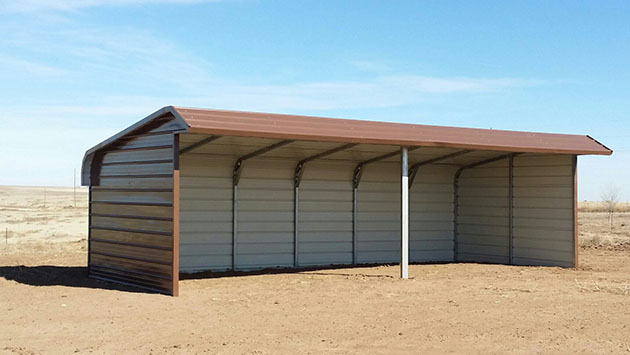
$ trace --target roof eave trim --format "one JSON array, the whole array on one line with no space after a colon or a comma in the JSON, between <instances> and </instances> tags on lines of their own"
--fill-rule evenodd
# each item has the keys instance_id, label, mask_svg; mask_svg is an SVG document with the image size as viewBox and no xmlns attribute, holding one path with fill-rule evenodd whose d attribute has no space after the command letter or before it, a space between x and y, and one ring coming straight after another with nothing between
<instances>
[{"instance_id":1,"label":"roof eave trim","mask_svg":"<svg viewBox=\"0 0 630 355\"><path fill-rule=\"evenodd\" d=\"M607 153L599 153L602 155L611 155L613 154L613 150L608 147L594 138L589 135L586 135L587 138L593 141L608 151Z\"/></svg>"},{"instance_id":2,"label":"roof eave trim","mask_svg":"<svg viewBox=\"0 0 630 355\"><path fill-rule=\"evenodd\" d=\"M330 142L349 143L375 144L405 146L413 146L436 147L498 151L505 152L532 153L564 154L579 155L609 155L613 152L606 147L600 144L605 150L564 149L554 148L538 148L516 147L493 145L471 144L431 141L422 141L388 140L364 138L350 138L330 136L290 135L272 132L247 132L225 129L208 129L189 126L188 133L206 134L232 136L249 137L281 139L289 139Z\"/></svg>"}]
</instances>

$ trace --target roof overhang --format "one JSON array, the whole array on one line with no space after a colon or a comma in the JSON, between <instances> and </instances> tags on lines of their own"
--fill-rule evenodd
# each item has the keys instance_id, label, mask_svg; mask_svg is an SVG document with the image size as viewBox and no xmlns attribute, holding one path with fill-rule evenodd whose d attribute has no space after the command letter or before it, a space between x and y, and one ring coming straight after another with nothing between
<instances>
[{"instance_id":1,"label":"roof overhang","mask_svg":"<svg viewBox=\"0 0 630 355\"><path fill-rule=\"evenodd\" d=\"M168 106L159 110L87 151L83 160L82 173L82 185L88 185L90 167L94 153L114 143L123 137L139 131L156 119L170 115L181 124L181 132L216 135L346 143L365 144L437 147L522 153L537 153L583 155L610 155L613 151L588 135L573 135L437 126L409 124L277 114L173 107Z\"/></svg>"}]
</instances>

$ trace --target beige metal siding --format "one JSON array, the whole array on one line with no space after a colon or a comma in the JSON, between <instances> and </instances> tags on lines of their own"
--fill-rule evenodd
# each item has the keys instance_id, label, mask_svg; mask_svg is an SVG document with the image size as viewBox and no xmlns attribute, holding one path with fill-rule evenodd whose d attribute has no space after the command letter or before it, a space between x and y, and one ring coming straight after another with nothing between
<instances>
[{"instance_id":1,"label":"beige metal siding","mask_svg":"<svg viewBox=\"0 0 630 355\"><path fill-rule=\"evenodd\" d=\"M170 119L162 119L146 127L143 131L124 137L114 144L96 153L92 169L90 201L89 274L93 277L130 284L170 294L176 294L174 286L178 277L173 272L173 190L173 155L173 131L181 128Z\"/></svg>"},{"instance_id":2,"label":"beige metal siding","mask_svg":"<svg viewBox=\"0 0 630 355\"><path fill-rule=\"evenodd\" d=\"M275 141L253 139L243 146L234 146L232 138L226 137L182 156L181 165L181 232L180 267L182 271L225 270L232 268L232 176L234 164L238 157L269 145ZM271 153L245 161L238 190L236 268L244 270L272 267L292 267L294 263L294 170L298 160L330 148L326 146L319 148L313 142L296 147L289 145ZM352 260L352 172L357 161L323 159L306 163L299 195L298 253L299 266L350 264ZM508 159L464 170L459 182L458 239L458 258L464 261L509 263L509 176ZM516 157L514 196L514 262L558 264L553 250L573 247L560 240L538 240L532 243L524 234L545 230L548 236L562 234L565 239L570 238L565 229L554 226L557 221L546 221L537 217L543 214L537 207L555 208L554 213L569 218L562 223L571 223L571 209L561 210L570 199L568 193L572 185L565 189L549 188L549 184L563 184L571 171L564 164L571 159L548 161L543 169L544 156ZM400 186L399 163L394 161L367 164L358 189L357 218L357 263L390 263L400 261ZM435 164L421 167L410 191L410 262L454 261L453 210L454 187L452 181L458 166ZM204 137L184 135L183 144L189 145ZM539 248L537 261L532 259L531 252ZM155 194L152 199L158 200L166 197ZM536 164L522 165L536 158ZM546 182L537 184L542 177Z\"/></svg>"},{"instance_id":3,"label":"beige metal siding","mask_svg":"<svg viewBox=\"0 0 630 355\"><path fill-rule=\"evenodd\" d=\"M237 249L235 267L239 269L253 269L271 267L284 267L293 266L294 259L293 232L294 228L293 217L293 187L292 176L295 166L295 162L262 157L246 160L238 187Z\"/></svg>"},{"instance_id":4,"label":"beige metal siding","mask_svg":"<svg viewBox=\"0 0 630 355\"><path fill-rule=\"evenodd\" d=\"M458 168L452 166L438 165L430 165L421 167L410 191L410 262L453 261L453 176Z\"/></svg>"},{"instance_id":5,"label":"beige metal siding","mask_svg":"<svg viewBox=\"0 0 630 355\"><path fill-rule=\"evenodd\" d=\"M193 154L183 154L180 159L181 188L180 207L180 270L186 272L209 270L226 270L231 268L232 262L232 166L235 160L230 157Z\"/></svg>"},{"instance_id":6,"label":"beige metal siding","mask_svg":"<svg viewBox=\"0 0 630 355\"><path fill-rule=\"evenodd\" d=\"M554 265L568 267L574 266L573 201L573 156L559 155L521 155L514 159L514 263L524 265Z\"/></svg>"},{"instance_id":7,"label":"beige metal siding","mask_svg":"<svg viewBox=\"0 0 630 355\"><path fill-rule=\"evenodd\" d=\"M234 146L229 136L181 156L181 199L180 270L187 272L231 269L232 262L232 170L238 157L270 144L269 141L252 139L247 146ZM293 176L297 160L331 148L327 145L320 149L316 144L299 142L300 150L289 144L286 149L292 158L269 157L261 156L245 161L238 191L236 267L243 270L270 267L290 267L294 265L294 193ZM298 260L300 266L352 264L352 172L357 162L326 159L308 162L305 166L299 194ZM366 168L358 191L358 208L357 263L387 263L400 261L400 185L399 162L370 163ZM411 245L410 258L411 262L452 260L452 177L456 168L449 166L426 166L421 169L411 191ZM201 140L200 136L182 136L182 146ZM283 156L285 151L279 150L269 154Z\"/></svg>"},{"instance_id":8,"label":"beige metal siding","mask_svg":"<svg viewBox=\"0 0 630 355\"><path fill-rule=\"evenodd\" d=\"M307 162L300 189L299 216L299 264L303 266L316 265L352 264L352 195L352 173L353 165L347 162L321 161Z\"/></svg>"},{"instance_id":9,"label":"beige metal siding","mask_svg":"<svg viewBox=\"0 0 630 355\"><path fill-rule=\"evenodd\" d=\"M357 263L388 263L400 261L400 212L401 208L400 195L400 165L396 163L380 162L366 166L358 190Z\"/></svg>"},{"instance_id":10,"label":"beige metal siding","mask_svg":"<svg viewBox=\"0 0 630 355\"><path fill-rule=\"evenodd\" d=\"M458 237L458 245L457 256L459 261L509 263L509 257L509 176L508 159L464 170L459 181Z\"/></svg>"}]
</instances>

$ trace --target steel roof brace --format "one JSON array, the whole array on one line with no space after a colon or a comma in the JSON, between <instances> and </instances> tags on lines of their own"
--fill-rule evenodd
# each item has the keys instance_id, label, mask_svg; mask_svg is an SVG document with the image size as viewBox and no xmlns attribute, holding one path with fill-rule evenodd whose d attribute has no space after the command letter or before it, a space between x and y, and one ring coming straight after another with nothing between
<instances>
[{"instance_id":1,"label":"steel roof brace","mask_svg":"<svg viewBox=\"0 0 630 355\"><path fill-rule=\"evenodd\" d=\"M459 193L459 179L461 175L464 170L469 169L483 165L506 159L512 160L515 156L522 154L523 153L508 153L493 158L487 159L463 166L459 168L455 174L454 179L454 201L453 199L454 207L453 232L454 241L453 248L453 255L454 261L458 261L458 225Z\"/></svg>"},{"instance_id":2,"label":"steel roof brace","mask_svg":"<svg viewBox=\"0 0 630 355\"><path fill-rule=\"evenodd\" d=\"M233 185L238 185L242 171L243 163L247 160L263 154L275 149L279 148L290 143L294 142L294 140L284 140L279 142L278 142L245 155L238 158L234 166L233 171Z\"/></svg>"},{"instance_id":3,"label":"steel roof brace","mask_svg":"<svg viewBox=\"0 0 630 355\"><path fill-rule=\"evenodd\" d=\"M180 155L184 154L203 145L210 143L222 137L217 135L218 136L211 136L203 139L191 145L181 149L179 152Z\"/></svg>"},{"instance_id":4,"label":"steel roof brace","mask_svg":"<svg viewBox=\"0 0 630 355\"><path fill-rule=\"evenodd\" d=\"M238 185L241 175L244 162L247 160L263 154L293 142L293 140L284 140L263 148L262 148L238 158L233 169L233 181L232 226L232 269L235 270L236 268L237 240L237 224L238 202Z\"/></svg>"},{"instance_id":5,"label":"steel roof brace","mask_svg":"<svg viewBox=\"0 0 630 355\"><path fill-rule=\"evenodd\" d=\"M457 152L456 152L445 155L420 162L414 164L410 167L409 178L409 187L410 189L415 179L420 166L431 164L444 160L452 158L466 154L471 152L474 150L462 150Z\"/></svg>"},{"instance_id":6,"label":"steel roof brace","mask_svg":"<svg viewBox=\"0 0 630 355\"><path fill-rule=\"evenodd\" d=\"M396 156L398 156L402 153L398 150L393 152L388 153L368 159L357 164L354 170L353 177L353 187L358 188L362 175L364 166L375 162L390 158ZM409 147L407 152L410 152L422 148L420 147Z\"/></svg>"},{"instance_id":7,"label":"steel roof brace","mask_svg":"<svg viewBox=\"0 0 630 355\"><path fill-rule=\"evenodd\" d=\"M359 144L355 143L351 143L349 144L345 144L338 147L327 150L301 160L297 163L294 174L294 266L299 267L299 252L298 248L299 244L299 190L305 166L306 163L353 147Z\"/></svg>"},{"instance_id":8,"label":"steel roof brace","mask_svg":"<svg viewBox=\"0 0 630 355\"><path fill-rule=\"evenodd\" d=\"M401 154L400 148L399 150L381 155L369 159L358 163L354 170L353 177L353 213L352 217L353 223L353 232L352 236L353 244L352 248L353 252L352 263L357 264L357 229L358 225L357 221L358 207L358 188L363 172L364 166L375 162L390 158ZM420 147L409 147L407 150L408 152L420 149Z\"/></svg>"},{"instance_id":9,"label":"steel roof brace","mask_svg":"<svg viewBox=\"0 0 630 355\"><path fill-rule=\"evenodd\" d=\"M295 187L299 187L301 182L305 164L308 162L325 157L332 154L351 148L359 144L355 143L351 143L349 144L345 144L340 146L311 156L304 159L300 160L296 166L294 176L294 181Z\"/></svg>"}]
</instances>

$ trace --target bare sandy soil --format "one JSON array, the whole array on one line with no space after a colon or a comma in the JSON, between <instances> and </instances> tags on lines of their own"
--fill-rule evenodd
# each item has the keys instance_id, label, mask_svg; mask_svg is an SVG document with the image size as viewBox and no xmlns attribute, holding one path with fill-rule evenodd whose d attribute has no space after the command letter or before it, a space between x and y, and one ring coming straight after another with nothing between
<instances>
[{"instance_id":1,"label":"bare sandy soil","mask_svg":"<svg viewBox=\"0 0 630 355\"><path fill-rule=\"evenodd\" d=\"M577 269L470 264L411 265L409 280L399 280L396 266L338 269L183 280L180 284L181 296L177 298L140 292L134 289L86 278L85 208L63 208L73 190L60 191L60 208L48 207L43 211L24 202L38 200L25 191L18 192L0 186L0 227L19 231L20 219L32 223L26 230L38 230L42 241L28 234L9 235L8 244L0 243L0 353L34 354L45 353L131 353L308 354L331 353L347 354L436 353L570 353L587 354L630 353L630 234L628 213L616 219L612 234L605 213L580 213L581 243L581 266ZM32 216L51 217L38 222L30 220ZM15 208L32 208L21 215ZM51 236L52 231L66 233L58 237ZM61 229L57 223L69 223ZM592 239L600 235L598 244Z\"/></svg>"}]
</instances>

